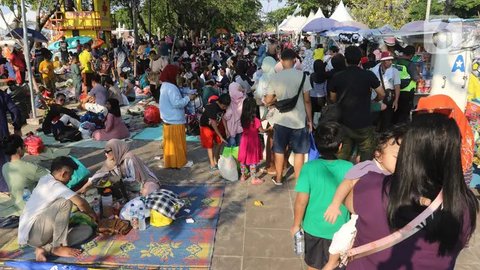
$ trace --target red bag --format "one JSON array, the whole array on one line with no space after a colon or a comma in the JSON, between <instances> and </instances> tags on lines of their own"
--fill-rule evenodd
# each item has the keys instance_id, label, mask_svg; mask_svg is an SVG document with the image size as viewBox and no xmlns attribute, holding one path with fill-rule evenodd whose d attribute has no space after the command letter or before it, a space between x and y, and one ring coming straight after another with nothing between
<instances>
[{"instance_id":1,"label":"red bag","mask_svg":"<svg viewBox=\"0 0 480 270\"><path fill-rule=\"evenodd\" d=\"M38 136L35 135L31 132L30 132L24 140L24 145L25 143L27 153L31 155L39 155L44 149L44 145L42 139Z\"/></svg>"},{"instance_id":2,"label":"red bag","mask_svg":"<svg viewBox=\"0 0 480 270\"><path fill-rule=\"evenodd\" d=\"M147 106L144 112L144 122L148 125L153 125L160 124L161 121L159 108L157 106L153 105L148 105L150 106Z\"/></svg>"}]
</instances>

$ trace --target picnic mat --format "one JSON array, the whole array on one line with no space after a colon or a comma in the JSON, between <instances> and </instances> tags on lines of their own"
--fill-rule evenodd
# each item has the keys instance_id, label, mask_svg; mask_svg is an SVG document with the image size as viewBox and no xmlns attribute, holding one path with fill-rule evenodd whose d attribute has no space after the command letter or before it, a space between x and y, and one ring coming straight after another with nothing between
<instances>
[{"instance_id":1,"label":"picnic mat","mask_svg":"<svg viewBox=\"0 0 480 270\"><path fill-rule=\"evenodd\" d=\"M56 139L52 136L45 135L43 132L38 132L37 134L42 140L45 146L67 147L92 148L103 149L108 141L99 141L91 139L83 139L77 142L61 143L55 140ZM130 139L131 138L137 134L136 132L132 133L131 131Z\"/></svg>"},{"instance_id":2,"label":"picnic mat","mask_svg":"<svg viewBox=\"0 0 480 270\"><path fill-rule=\"evenodd\" d=\"M163 125L156 127L150 127L146 128L142 131L133 137L133 139L140 140L147 140L158 141L162 140L163 136ZM187 136L185 141L192 142L198 142L200 141L199 136Z\"/></svg>"},{"instance_id":3,"label":"picnic mat","mask_svg":"<svg viewBox=\"0 0 480 270\"><path fill-rule=\"evenodd\" d=\"M200 185L198 186L161 186L179 194L187 202L184 208L191 209L190 215L181 209L177 219L171 226L157 228L149 225L145 231L132 230L125 236L118 235L109 237L98 236L91 241L82 245L84 252L80 258L52 258L49 262L68 264L73 264L94 267L121 267L135 268L168 267L176 269L209 269L213 252L213 247L220 207L222 202L224 190L223 186ZM0 261L21 261L31 263L34 259L34 249L28 246L22 248L18 246L16 236L0 248ZM184 222L187 217L193 218L195 222L191 224Z\"/></svg>"}]
</instances>

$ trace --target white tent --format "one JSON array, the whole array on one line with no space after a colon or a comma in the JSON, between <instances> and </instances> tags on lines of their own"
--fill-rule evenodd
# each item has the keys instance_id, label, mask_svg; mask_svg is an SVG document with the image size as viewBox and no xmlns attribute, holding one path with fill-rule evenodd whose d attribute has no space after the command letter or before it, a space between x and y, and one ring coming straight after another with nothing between
<instances>
[{"instance_id":1,"label":"white tent","mask_svg":"<svg viewBox=\"0 0 480 270\"><path fill-rule=\"evenodd\" d=\"M301 29L303 29L303 27L315 18L315 15L312 10L307 18L306 22L302 25Z\"/></svg>"},{"instance_id":2,"label":"white tent","mask_svg":"<svg viewBox=\"0 0 480 270\"><path fill-rule=\"evenodd\" d=\"M321 8L319 8L317 12L315 14L313 19L311 20L315 19L320 18L325 18L324 14L323 13Z\"/></svg>"},{"instance_id":3,"label":"white tent","mask_svg":"<svg viewBox=\"0 0 480 270\"><path fill-rule=\"evenodd\" d=\"M295 10L291 16L287 17L287 19L279 25L279 30L289 32L293 32L297 33L300 32L303 26L307 20L307 17L298 15L295 15L301 12L301 9L299 5L298 5Z\"/></svg>"},{"instance_id":4,"label":"white tent","mask_svg":"<svg viewBox=\"0 0 480 270\"><path fill-rule=\"evenodd\" d=\"M354 20L349 13L344 5L342 0L341 0L339 4L336 8L332 15L331 14L330 19L333 19L339 22L354 21Z\"/></svg>"},{"instance_id":5,"label":"white tent","mask_svg":"<svg viewBox=\"0 0 480 270\"><path fill-rule=\"evenodd\" d=\"M5 22L0 16L0 32L4 35L10 31L13 26L14 21L16 18L14 14L8 7L4 6L0 6L0 7L5 19ZM27 23L27 27L35 29L36 25L36 19L37 13L31 10L26 12Z\"/></svg>"}]
</instances>

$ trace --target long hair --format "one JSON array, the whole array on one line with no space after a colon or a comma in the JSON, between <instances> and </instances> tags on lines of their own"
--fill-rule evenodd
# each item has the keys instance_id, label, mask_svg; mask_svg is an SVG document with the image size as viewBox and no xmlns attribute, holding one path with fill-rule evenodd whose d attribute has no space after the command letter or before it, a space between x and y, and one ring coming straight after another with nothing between
<instances>
[{"instance_id":1,"label":"long hair","mask_svg":"<svg viewBox=\"0 0 480 270\"><path fill-rule=\"evenodd\" d=\"M427 219L426 234L426 240L430 242L439 242L439 254L444 255L454 250L462 235L466 233L469 238L476 226L476 214L478 210L478 202L465 183L462 170L460 153L461 139L460 133L455 121L442 114L423 114L415 117L401 144L398 156L395 174L391 177L387 177L384 183L384 191L388 193L389 199L387 209L389 226L393 230L401 228L417 216L425 208L419 204L419 197L426 197L433 201L439 192L443 189L443 208L436 211L433 218ZM464 217L468 217L470 221L470 230L462 233Z\"/></svg>"},{"instance_id":2,"label":"long hair","mask_svg":"<svg viewBox=\"0 0 480 270\"><path fill-rule=\"evenodd\" d=\"M257 105L255 99L251 97L247 97L243 102L242 112L241 117L241 124L243 128L248 128L254 120L256 116Z\"/></svg>"},{"instance_id":3,"label":"long hair","mask_svg":"<svg viewBox=\"0 0 480 270\"><path fill-rule=\"evenodd\" d=\"M320 84L326 81L325 69L325 65L323 61L319 59L314 61L314 73L311 74L311 78L312 82L314 82Z\"/></svg>"},{"instance_id":4,"label":"long hair","mask_svg":"<svg viewBox=\"0 0 480 270\"><path fill-rule=\"evenodd\" d=\"M112 98L107 100L107 101L110 105L110 110L108 112L112 114L117 117L121 117L121 112L119 104L119 101L117 99Z\"/></svg>"}]
</instances>

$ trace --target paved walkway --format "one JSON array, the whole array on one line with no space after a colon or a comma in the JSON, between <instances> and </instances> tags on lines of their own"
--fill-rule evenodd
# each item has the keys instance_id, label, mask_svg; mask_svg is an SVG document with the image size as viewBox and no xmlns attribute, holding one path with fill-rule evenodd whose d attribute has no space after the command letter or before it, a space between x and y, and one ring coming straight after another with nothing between
<instances>
[{"instance_id":1,"label":"paved walkway","mask_svg":"<svg viewBox=\"0 0 480 270\"><path fill-rule=\"evenodd\" d=\"M226 190L222 207L217 231L212 268L214 270L295 270L306 269L302 259L293 253L293 246L289 231L293 217L293 204L295 197L294 182L290 181L282 186L275 186L268 180L263 185L255 186L248 183L226 183ZM208 164L206 154L198 143L188 143L189 159L194 161L195 165L191 168L179 170L167 170L158 168L158 162L153 158L161 153L159 142L147 142L134 140L131 146L140 157L145 160L164 183L183 184L194 182L198 183L212 182L216 183L224 181L217 176L212 176L208 171ZM480 235L478 231L472 238L469 247L463 251L458 259L456 270L480 270ZM104 159L103 149L74 148L70 153L79 158L92 170L98 169ZM260 207L254 205L254 200L261 200L264 205ZM263 178L268 179L268 175Z\"/></svg>"}]
</instances>

